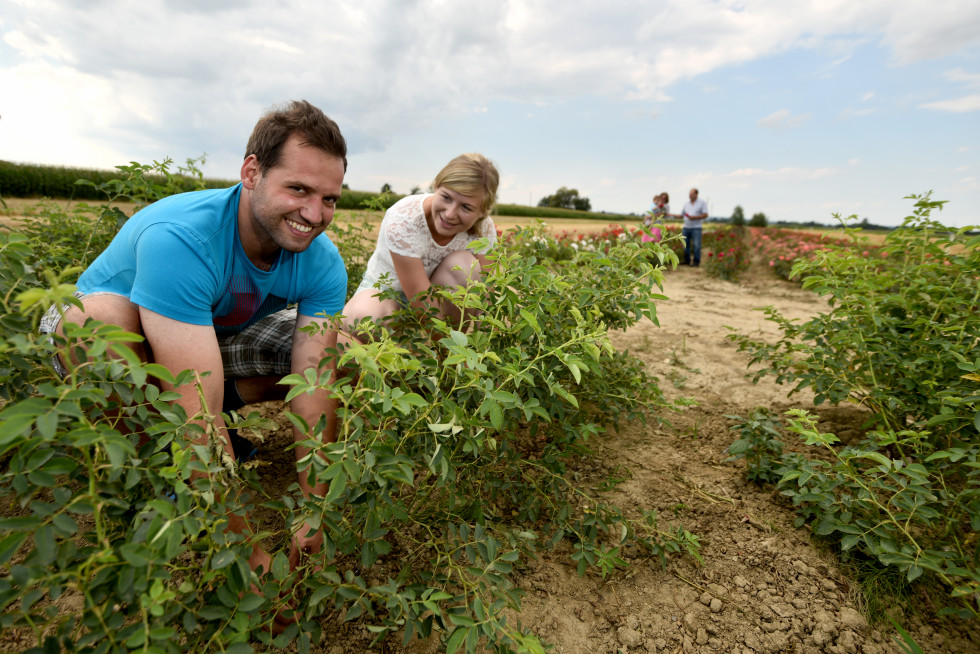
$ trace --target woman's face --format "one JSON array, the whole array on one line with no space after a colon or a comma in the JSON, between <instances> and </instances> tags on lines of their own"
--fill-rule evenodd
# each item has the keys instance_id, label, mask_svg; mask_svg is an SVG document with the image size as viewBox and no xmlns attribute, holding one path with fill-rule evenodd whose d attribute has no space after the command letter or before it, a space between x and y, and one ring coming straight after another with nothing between
<instances>
[{"instance_id":1,"label":"woman's face","mask_svg":"<svg viewBox=\"0 0 980 654\"><path fill-rule=\"evenodd\" d=\"M469 230L477 220L481 218L483 214L481 210L482 196L469 196L458 193L444 186L439 186L434 193L432 203L432 227L434 232L443 236L452 236Z\"/></svg>"}]
</instances>

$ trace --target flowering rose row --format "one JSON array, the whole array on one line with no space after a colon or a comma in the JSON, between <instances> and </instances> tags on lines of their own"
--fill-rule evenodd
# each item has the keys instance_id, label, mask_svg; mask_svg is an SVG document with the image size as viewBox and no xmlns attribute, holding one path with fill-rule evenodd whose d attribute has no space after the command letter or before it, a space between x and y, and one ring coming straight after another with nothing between
<instances>
[{"instance_id":1,"label":"flowering rose row","mask_svg":"<svg viewBox=\"0 0 980 654\"><path fill-rule=\"evenodd\" d=\"M856 247L854 243L842 239L839 235L833 234L808 232L800 230L773 228L750 228L750 235L756 251L761 254L763 262L779 276L789 280L793 264L800 259L811 259L814 252L834 247ZM880 246L861 243L860 255L866 258L872 257L879 258L886 256Z\"/></svg>"}]
</instances>

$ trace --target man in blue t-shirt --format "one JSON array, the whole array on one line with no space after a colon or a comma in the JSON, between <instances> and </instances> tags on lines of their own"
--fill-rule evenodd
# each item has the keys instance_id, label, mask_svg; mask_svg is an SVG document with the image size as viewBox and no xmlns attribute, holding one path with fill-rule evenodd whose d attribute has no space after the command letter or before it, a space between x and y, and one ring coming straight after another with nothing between
<instances>
[{"instance_id":1,"label":"man in blue t-shirt","mask_svg":"<svg viewBox=\"0 0 980 654\"><path fill-rule=\"evenodd\" d=\"M286 388L276 383L285 375L319 368L327 349L336 347L336 331L301 332L303 327L343 311L348 277L337 248L323 232L332 219L347 167L346 143L336 123L307 101L298 101L268 113L259 120L249 140L241 172L241 183L229 189L186 193L160 200L135 214L78 280L78 294L85 309L69 306L61 312L54 306L41 323L42 332L63 335L62 322L81 324L89 317L145 336L145 342L132 347L145 360L160 363L174 373L189 369L209 375L200 378L204 398L210 411L284 397ZM290 408L312 426L324 415L328 416L327 439L335 434L335 413L325 390L294 397ZM295 562L301 552L317 552L322 544L322 532L301 528L291 543L290 560ZM197 388L189 384L173 389L182 396L177 401L191 418L203 414ZM326 495L325 485L310 486L305 474L298 475L304 496ZM250 564L269 571L270 556L256 545ZM54 362L62 375L76 362L62 356ZM237 532L247 528L244 518L228 516ZM297 443L313 436L294 427ZM307 456L309 448L296 447L297 460ZM329 357L323 367L332 369L334 362ZM232 455L232 447L226 438L225 450Z\"/></svg>"}]
</instances>

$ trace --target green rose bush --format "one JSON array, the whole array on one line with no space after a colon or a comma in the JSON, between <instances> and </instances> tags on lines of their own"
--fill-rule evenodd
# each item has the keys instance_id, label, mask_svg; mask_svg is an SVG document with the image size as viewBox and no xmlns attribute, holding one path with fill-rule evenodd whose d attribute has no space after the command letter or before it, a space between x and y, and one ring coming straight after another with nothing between
<instances>
[{"instance_id":1,"label":"green rose bush","mask_svg":"<svg viewBox=\"0 0 980 654\"><path fill-rule=\"evenodd\" d=\"M670 407L639 362L611 345L606 331L625 328L644 317L655 320L664 266L677 263L669 248L624 242L601 252L578 252L560 261L540 257L527 244L541 233L523 229L493 254L496 264L483 281L464 289L431 291L479 313L474 321L453 324L405 312L383 325L367 326L373 338L338 353L344 373L334 382L311 373L286 377L291 396L325 387L339 400L337 443L307 442L313 452L297 465L314 481L328 483L326 496L304 502L296 484L276 496L265 491L252 464L238 466L218 448L193 444L200 430L213 430L215 407L205 411L203 423L191 421L158 384L161 379L182 385L192 374L138 361L128 345L141 337L95 322L67 327L68 337L85 343L92 361L59 380L46 364L57 346L35 332L40 313L53 302L70 302L76 268L58 269L54 262L77 261L61 241L56 256L20 233L0 232L0 499L0 629L36 643L34 651L251 651L255 646L309 648L324 639L327 620L358 621L381 639L439 638L446 651L545 651L533 633L507 616L519 615L521 592L513 580L529 560L549 550L568 557L581 573L611 574L626 565L620 548L632 542L662 564L675 553L698 557L698 538L677 524L662 524L655 513L617 508L577 476L574 462L590 454L590 444L622 421L659 419ZM343 227L332 236L356 273L370 251L366 227ZM291 563L286 556L291 529L322 528L325 538L322 553ZM256 541L275 554L269 572L257 578L247 561ZM259 532L240 535L226 530L230 514L261 515ZM227 416L234 427L261 435L271 425L255 411L246 417Z\"/></svg>"},{"instance_id":2,"label":"green rose bush","mask_svg":"<svg viewBox=\"0 0 980 654\"><path fill-rule=\"evenodd\" d=\"M743 435L729 452L747 461L750 478L778 481L778 487L797 509L797 525L808 525L815 534L836 543L845 555L900 571L907 582L939 584L949 597L945 612L971 618L980 614L980 437L980 240L976 226L951 230L931 217L943 204L926 196L912 196L916 210L889 234L874 257L855 229L844 230L850 243L818 249L795 261L791 274L827 300L829 309L805 321L790 321L770 306L765 311L782 336L773 344L735 333L732 337L756 365L754 376L773 375L795 391L812 388L816 404L854 402L868 409L864 440L841 447L835 434L820 433L812 416L798 411L789 415L789 429L820 452L786 453L773 437L774 427L752 419L735 426Z\"/></svg>"}]
</instances>

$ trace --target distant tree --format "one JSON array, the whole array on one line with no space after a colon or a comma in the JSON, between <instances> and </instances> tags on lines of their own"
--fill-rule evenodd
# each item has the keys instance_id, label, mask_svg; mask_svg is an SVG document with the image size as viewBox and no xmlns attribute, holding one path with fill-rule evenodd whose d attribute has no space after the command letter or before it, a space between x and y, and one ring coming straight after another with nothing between
<instances>
[{"instance_id":1,"label":"distant tree","mask_svg":"<svg viewBox=\"0 0 980 654\"><path fill-rule=\"evenodd\" d=\"M563 186L557 190L555 194L543 197L538 204L539 207L549 207L564 208L583 211L591 211L591 203L589 199L585 197L580 197L578 189L570 189Z\"/></svg>"},{"instance_id":2,"label":"distant tree","mask_svg":"<svg viewBox=\"0 0 980 654\"><path fill-rule=\"evenodd\" d=\"M736 205L733 211L731 218L731 224L735 226L745 226L745 220L743 208L739 205Z\"/></svg>"},{"instance_id":3,"label":"distant tree","mask_svg":"<svg viewBox=\"0 0 980 654\"><path fill-rule=\"evenodd\" d=\"M414 185L416 186L413 186L409 193L409 195L416 195L420 193L421 189L418 185Z\"/></svg>"},{"instance_id":4,"label":"distant tree","mask_svg":"<svg viewBox=\"0 0 980 654\"><path fill-rule=\"evenodd\" d=\"M762 211L757 213L753 214L748 224L753 227L767 227L768 221L766 216Z\"/></svg>"},{"instance_id":5,"label":"distant tree","mask_svg":"<svg viewBox=\"0 0 980 654\"><path fill-rule=\"evenodd\" d=\"M381 192L382 194L387 193L392 193L392 186L388 183L384 183L381 188Z\"/></svg>"}]
</instances>

